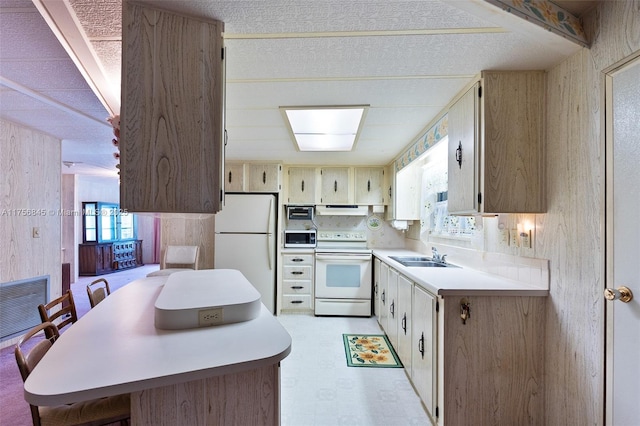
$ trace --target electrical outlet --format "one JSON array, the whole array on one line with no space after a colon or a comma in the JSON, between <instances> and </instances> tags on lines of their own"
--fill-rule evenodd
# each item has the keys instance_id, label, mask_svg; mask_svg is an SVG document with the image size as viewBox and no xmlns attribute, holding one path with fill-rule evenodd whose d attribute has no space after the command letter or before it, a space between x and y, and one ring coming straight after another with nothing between
<instances>
[{"instance_id":1,"label":"electrical outlet","mask_svg":"<svg viewBox=\"0 0 640 426\"><path fill-rule=\"evenodd\" d=\"M33 227L32 232L32 238L40 238L40 231L39 227Z\"/></svg>"},{"instance_id":2,"label":"electrical outlet","mask_svg":"<svg viewBox=\"0 0 640 426\"><path fill-rule=\"evenodd\" d=\"M517 229L511 229L510 232L510 246L514 247L518 247L519 246L518 241L518 234Z\"/></svg>"},{"instance_id":3,"label":"electrical outlet","mask_svg":"<svg viewBox=\"0 0 640 426\"><path fill-rule=\"evenodd\" d=\"M198 310L199 324L200 327L221 324L223 321L223 308L214 308L210 309Z\"/></svg>"}]
</instances>

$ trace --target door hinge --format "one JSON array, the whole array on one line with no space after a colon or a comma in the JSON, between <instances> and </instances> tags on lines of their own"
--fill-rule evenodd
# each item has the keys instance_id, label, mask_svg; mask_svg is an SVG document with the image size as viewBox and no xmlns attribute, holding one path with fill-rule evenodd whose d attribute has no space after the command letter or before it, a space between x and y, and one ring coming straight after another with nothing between
<instances>
[{"instance_id":1,"label":"door hinge","mask_svg":"<svg viewBox=\"0 0 640 426\"><path fill-rule=\"evenodd\" d=\"M439 303L440 302L436 301L436 312L439 312Z\"/></svg>"},{"instance_id":2,"label":"door hinge","mask_svg":"<svg viewBox=\"0 0 640 426\"><path fill-rule=\"evenodd\" d=\"M479 192L477 198L478 204L481 204L482 202L482 194L480 193Z\"/></svg>"},{"instance_id":3,"label":"door hinge","mask_svg":"<svg viewBox=\"0 0 640 426\"><path fill-rule=\"evenodd\" d=\"M221 59L224 60L225 58L224 59L225 54L225 50L223 47L221 50Z\"/></svg>"},{"instance_id":4,"label":"door hinge","mask_svg":"<svg viewBox=\"0 0 640 426\"><path fill-rule=\"evenodd\" d=\"M439 417L439 408L437 405L435 408L435 416L438 417Z\"/></svg>"},{"instance_id":5,"label":"door hinge","mask_svg":"<svg viewBox=\"0 0 640 426\"><path fill-rule=\"evenodd\" d=\"M479 86L478 91L478 97L481 98L482 96L482 86Z\"/></svg>"}]
</instances>

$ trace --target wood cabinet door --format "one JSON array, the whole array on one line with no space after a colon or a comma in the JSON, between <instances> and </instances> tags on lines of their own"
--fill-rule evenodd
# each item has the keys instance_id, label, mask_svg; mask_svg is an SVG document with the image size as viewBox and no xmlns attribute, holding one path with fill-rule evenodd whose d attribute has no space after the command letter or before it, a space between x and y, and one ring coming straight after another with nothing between
<instances>
[{"instance_id":1,"label":"wood cabinet door","mask_svg":"<svg viewBox=\"0 0 640 426\"><path fill-rule=\"evenodd\" d=\"M415 285L414 290L412 311L413 315L412 334L413 347L412 352L412 381L431 417L435 418L435 408L437 400L437 344L436 340L437 333L436 300L434 296Z\"/></svg>"},{"instance_id":2,"label":"wood cabinet door","mask_svg":"<svg viewBox=\"0 0 640 426\"><path fill-rule=\"evenodd\" d=\"M380 300L379 301L379 309L377 313L377 319L380 326L385 329L386 322L388 317L388 305L387 301L388 291L388 280L389 266L385 263L381 261L380 269L380 273L378 283L379 288L378 292Z\"/></svg>"},{"instance_id":3,"label":"wood cabinet door","mask_svg":"<svg viewBox=\"0 0 640 426\"><path fill-rule=\"evenodd\" d=\"M479 108L478 91L481 83L477 83L462 96L450 109L448 115L449 124L448 147L448 207L449 213L472 213L478 211L479 175Z\"/></svg>"},{"instance_id":4,"label":"wood cabinet door","mask_svg":"<svg viewBox=\"0 0 640 426\"><path fill-rule=\"evenodd\" d=\"M280 185L281 165L277 164L246 164L247 169L248 181L246 186L249 192L279 192L281 188Z\"/></svg>"},{"instance_id":5,"label":"wood cabinet door","mask_svg":"<svg viewBox=\"0 0 640 426\"><path fill-rule=\"evenodd\" d=\"M388 315L385 327L385 330L390 341L393 347L397 349L398 329L398 307L397 302L398 280L399 273L394 268L389 268L388 279Z\"/></svg>"},{"instance_id":6,"label":"wood cabinet door","mask_svg":"<svg viewBox=\"0 0 640 426\"><path fill-rule=\"evenodd\" d=\"M373 287L374 309L374 313L378 318L380 310L380 280L381 260L377 258L374 258L373 267Z\"/></svg>"},{"instance_id":7,"label":"wood cabinet door","mask_svg":"<svg viewBox=\"0 0 640 426\"><path fill-rule=\"evenodd\" d=\"M412 345L412 304L413 282L403 275L399 275L397 289L397 311L398 343L396 348L398 355L404 366L406 373L410 378L412 369L411 365L412 353L411 355Z\"/></svg>"},{"instance_id":8,"label":"wood cabinet door","mask_svg":"<svg viewBox=\"0 0 640 426\"><path fill-rule=\"evenodd\" d=\"M348 167L330 167L321 169L321 196L320 200L321 204L350 204L350 192L349 188L350 180L350 171Z\"/></svg>"},{"instance_id":9,"label":"wood cabinet door","mask_svg":"<svg viewBox=\"0 0 640 426\"><path fill-rule=\"evenodd\" d=\"M288 171L288 203L293 204L316 204L316 167L291 167Z\"/></svg>"},{"instance_id":10,"label":"wood cabinet door","mask_svg":"<svg viewBox=\"0 0 640 426\"><path fill-rule=\"evenodd\" d=\"M225 166L224 180L225 192L242 192L244 189L244 163L227 163Z\"/></svg>"},{"instance_id":11,"label":"wood cabinet door","mask_svg":"<svg viewBox=\"0 0 640 426\"><path fill-rule=\"evenodd\" d=\"M223 106L224 92L223 39L224 23L213 20L197 19L125 1L123 9L122 30L122 91L120 154L120 184L121 208L134 212L217 213L221 208L224 124Z\"/></svg>"},{"instance_id":12,"label":"wood cabinet door","mask_svg":"<svg viewBox=\"0 0 640 426\"><path fill-rule=\"evenodd\" d=\"M384 190L384 168L378 167L357 167L354 171L355 177L354 181L355 191L355 204L368 205L382 205L385 203Z\"/></svg>"}]
</instances>

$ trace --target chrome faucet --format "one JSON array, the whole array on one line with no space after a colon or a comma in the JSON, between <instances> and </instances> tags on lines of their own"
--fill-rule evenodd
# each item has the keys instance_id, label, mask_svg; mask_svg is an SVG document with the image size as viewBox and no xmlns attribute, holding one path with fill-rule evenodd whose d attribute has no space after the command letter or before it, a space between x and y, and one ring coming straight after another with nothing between
<instances>
[{"instance_id":1,"label":"chrome faucet","mask_svg":"<svg viewBox=\"0 0 640 426\"><path fill-rule=\"evenodd\" d=\"M432 257L433 261L442 263L446 263L445 259L447 255L446 254L442 255L439 254L438 250L434 247L432 247Z\"/></svg>"},{"instance_id":2,"label":"chrome faucet","mask_svg":"<svg viewBox=\"0 0 640 426\"><path fill-rule=\"evenodd\" d=\"M441 257L438 251L435 247L432 247L432 259L437 262L439 262L441 261Z\"/></svg>"}]
</instances>

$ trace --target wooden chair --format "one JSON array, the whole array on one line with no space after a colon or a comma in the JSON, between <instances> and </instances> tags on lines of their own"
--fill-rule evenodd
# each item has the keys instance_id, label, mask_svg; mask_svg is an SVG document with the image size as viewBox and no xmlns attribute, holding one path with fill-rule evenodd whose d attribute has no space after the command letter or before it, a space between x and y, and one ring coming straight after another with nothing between
<instances>
[{"instance_id":1,"label":"wooden chair","mask_svg":"<svg viewBox=\"0 0 640 426\"><path fill-rule=\"evenodd\" d=\"M110 293L110 289L109 284L107 280L103 278L99 278L91 283L86 287L91 308L95 307L99 303L107 297Z\"/></svg>"},{"instance_id":2,"label":"wooden chair","mask_svg":"<svg viewBox=\"0 0 640 426\"><path fill-rule=\"evenodd\" d=\"M65 294L53 300L46 304L40 304L38 307L39 314L42 322L51 322L55 324L59 330L66 326L76 322L78 319L76 308L72 294L69 289ZM58 310L54 310L54 308L58 308Z\"/></svg>"},{"instance_id":3,"label":"wooden chair","mask_svg":"<svg viewBox=\"0 0 640 426\"><path fill-rule=\"evenodd\" d=\"M64 405L39 407L30 404L33 426L60 425L103 425L116 422L127 424L130 417L130 394L125 394ZM60 336L58 328L52 322L44 322L30 330L20 339L15 348L15 356L22 379L25 381L35 367ZM42 331L49 337L42 339L37 336Z\"/></svg>"},{"instance_id":4,"label":"wooden chair","mask_svg":"<svg viewBox=\"0 0 640 426\"><path fill-rule=\"evenodd\" d=\"M181 271L198 270L199 246L167 246L161 266L160 270L149 273L146 277L162 276L166 276L172 273Z\"/></svg>"}]
</instances>

